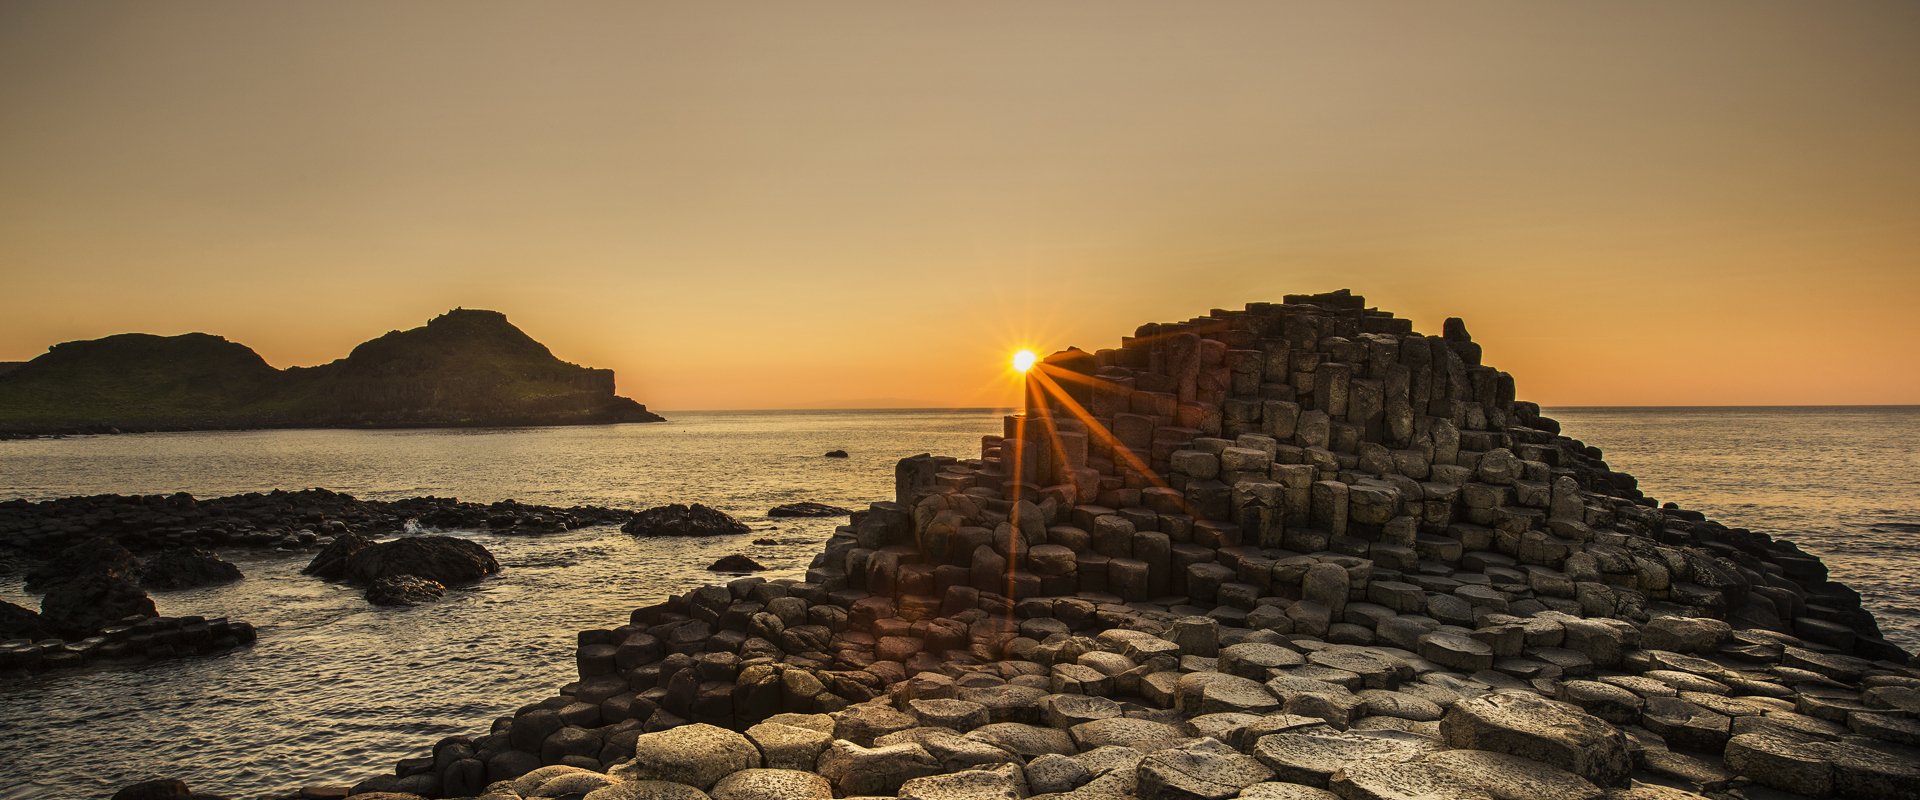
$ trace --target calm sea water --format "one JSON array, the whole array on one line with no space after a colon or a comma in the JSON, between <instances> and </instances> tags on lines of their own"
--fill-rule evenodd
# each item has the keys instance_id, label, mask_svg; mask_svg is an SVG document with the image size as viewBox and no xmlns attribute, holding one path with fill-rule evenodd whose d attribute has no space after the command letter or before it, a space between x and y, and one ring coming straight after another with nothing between
<instances>
[{"instance_id":1,"label":"calm sea water","mask_svg":"<svg viewBox=\"0 0 1920 800\"><path fill-rule=\"evenodd\" d=\"M634 540L607 526L533 538L462 532L495 552L503 573L433 605L403 610L373 609L354 590L298 575L306 559L227 553L249 576L235 585L155 595L162 614L230 615L261 627L258 646L218 656L39 678L0 689L0 799L105 796L113 787L155 776L179 777L198 789L245 797L302 785L355 782L421 752L440 736L484 733L491 719L546 696L572 678L573 631L621 624L631 609L712 579L702 566L730 552L746 551L775 569L768 577L797 576L838 520L775 520L763 516L772 505L808 500L857 508L892 495L893 462L921 451L965 457L1000 426L998 412L682 412L665 424L539 429L180 433L0 443L0 498L187 491L202 496L322 486L373 499L435 494L468 500L642 507L670 502L701 502L725 510L783 545L755 548L738 537L715 540ZM1556 409L1567 433L1604 449L1610 463L1639 477L1644 490L1725 521L1797 540L1865 594L1890 638L1920 648L1920 558L1910 546L1920 529L1920 408L1770 409ZM35 607L16 576L3 576L0 598ZM847 449L849 460L820 458L830 449Z\"/></svg>"}]
</instances>

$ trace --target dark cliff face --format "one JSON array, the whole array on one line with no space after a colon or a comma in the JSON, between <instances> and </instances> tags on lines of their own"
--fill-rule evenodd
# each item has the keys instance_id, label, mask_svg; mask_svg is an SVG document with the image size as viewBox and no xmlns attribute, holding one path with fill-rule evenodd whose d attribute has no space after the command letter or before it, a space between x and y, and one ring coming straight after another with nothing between
<instances>
[{"instance_id":1,"label":"dark cliff face","mask_svg":"<svg viewBox=\"0 0 1920 800\"><path fill-rule=\"evenodd\" d=\"M660 421L640 404L616 395L613 372L566 363L494 311L454 310L416 329L392 332L357 346L348 357L319 367L276 370L245 346L200 333L169 337L129 334L64 344L0 378L0 430L33 431L104 426L165 429L298 426L535 425Z\"/></svg>"}]
</instances>

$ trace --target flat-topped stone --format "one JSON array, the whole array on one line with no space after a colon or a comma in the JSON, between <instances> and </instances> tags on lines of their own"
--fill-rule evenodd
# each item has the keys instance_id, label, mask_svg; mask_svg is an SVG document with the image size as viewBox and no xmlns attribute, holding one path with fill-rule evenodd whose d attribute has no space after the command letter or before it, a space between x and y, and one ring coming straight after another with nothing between
<instances>
[{"instance_id":1,"label":"flat-topped stone","mask_svg":"<svg viewBox=\"0 0 1920 800\"><path fill-rule=\"evenodd\" d=\"M1546 763L1580 776L1602 787L1624 786L1632 767L1624 736L1609 724L1571 705L1556 702L1531 694L1514 692L1490 694L1454 703L1441 723L1441 730L1452 747L1505 753Z\"/></svg>"}]
</instances>

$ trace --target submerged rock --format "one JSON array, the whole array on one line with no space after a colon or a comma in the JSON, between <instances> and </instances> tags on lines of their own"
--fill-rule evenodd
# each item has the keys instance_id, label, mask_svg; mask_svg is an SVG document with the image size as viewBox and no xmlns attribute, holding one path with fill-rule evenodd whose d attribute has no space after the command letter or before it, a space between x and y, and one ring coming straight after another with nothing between
<instances>
[{"instance_id":1,"label":"submerged rock","mask_svg":"<svg viewBox=\"0 0 1920 800\"><path fill-rule=\"evenodd\" d=\"M144 588L159 591L167 591L215 585L241 580L244 576L236 566L221 559L216 555L193 546L166 551L149 559L144 564L144 573L141 583Z\"/></svg>"},{"instance_id":2,"label":"submerged rock","mask_svg":"<svg viewBox=\"0 0 1920 800\"><path fill-rule=\"evenodd\" d=\"M449 536L420 536L373 544L354 552L347 560L345 577L349 582L371 584L388 576L411 575L444 584L454 584L470 582L499 571L499 564L483 546L471 541Z\"/></svg>"},{"instance_id":3,"label":"submerged rock","mask_svg":"<svg viewBox=\"0 0 1920 800\"><path fill-rule=\"evenodd\" d=\"M338 536L317 554L302 571L303 574L314 575L327 580L338 580L345 577L349 558L361 550L372 545L373 541L357 534L347 533Z\"/></svg>"},{"instance_id":4,"label":"submerged rock","mask_svg":"<svg viewBox=\"0 0 1920 800\"><path fill-rule=\"evenodd\" d=\"M696 503L691 505L673 504L651 508L638 513L622 527L622 532L637 536L707 536L751 533L748 527L720 511Z\"/></svg>"},{"instance_id":5,"label":"submerged rock","mask_svg":"<svg viewBox=\"0 0 1920 800\"><path fill-rule=\"evenodd\" d=\"M408 606L440 599L445 594L445 587L440 583L413 575L396 575L381 578L367 588L364 596L371 604L387 606Z\"/></svg>"},{"instance_id":6,"label":"submerged rock","mask_svg":"<svg viewBox=\"0 0 1920 800\"><path fill-rule=\"evenodd\" d=\"M776 506L767 513L769 517L816 517L847 516L851 514L850 510L834 506L811 502L803 502Z\"/></svg>"},{"instance_id":7,"label":"submerged rock","mask_svg":"<svg viewBox=\"0 0 1920 800\"><path fill-rule=\"evenodd\" d=\"M749 572L766 570L765 566L742 554L732 554L720 559L708 567L708 571L725 572Z\"/></svg>"}]
</instances>

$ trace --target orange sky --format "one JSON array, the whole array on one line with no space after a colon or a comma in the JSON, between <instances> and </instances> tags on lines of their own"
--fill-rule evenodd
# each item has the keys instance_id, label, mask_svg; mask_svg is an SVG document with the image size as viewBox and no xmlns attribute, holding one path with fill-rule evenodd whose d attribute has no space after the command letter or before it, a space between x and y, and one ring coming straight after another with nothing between
<instances>
[{"instance_id":1,"label":"orange sky","mask_svg":"<svg viewBox=\"0 0 1920 800\"><path fill-rule=\"evenodd\" d=\"M621 392L662 410L820 405L992 405L1012 400L1001 378L1009 349L1110 348L1141 323L1346 286L1436 334L1444 316L1463 316L1492 364L1517 375L1521 397L1549 405L1920 404L1920 7L1910 2L1298 3L970 2L966 3L0 2L0 360L31 359L56 342L124 332L212 332L249 345L278 367L340 358L356 343L459 306L498 309L565 360L618 370Z\"/></svg>"}]
</instances>

